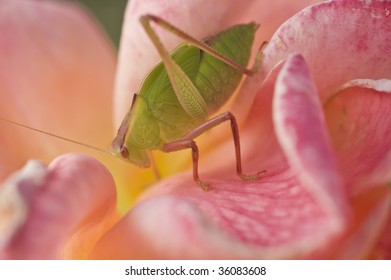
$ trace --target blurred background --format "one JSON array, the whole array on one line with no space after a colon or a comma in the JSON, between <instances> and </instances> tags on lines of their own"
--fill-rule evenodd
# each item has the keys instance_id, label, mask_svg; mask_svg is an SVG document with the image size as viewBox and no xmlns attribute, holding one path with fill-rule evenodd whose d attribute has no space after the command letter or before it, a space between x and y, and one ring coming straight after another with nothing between
<instances>
[{"instance_id":1,"label":"blurred background","mask_svg":"<svg viewBox=\"0 0 391 280\"><path fill-rule=\"evenodd\" d=\"M95 17L98 20L112 40L115 46L118 48L121 31L123 18L125 10L126 5L129 0L65 0L68 1L78 2L87 8Z\"/></svg>"}]
</instances>

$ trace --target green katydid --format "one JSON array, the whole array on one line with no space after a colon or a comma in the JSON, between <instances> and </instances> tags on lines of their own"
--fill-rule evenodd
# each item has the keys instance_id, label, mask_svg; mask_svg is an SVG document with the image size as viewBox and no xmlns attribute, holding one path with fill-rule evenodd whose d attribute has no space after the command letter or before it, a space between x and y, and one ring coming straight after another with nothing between
<instances>
[{"instance_id":1,"label":"green katydid","mask_svg":"<svg viewBox=\"0 0 391 280\"><path fill-rule=\"evenodd\" d=\"M122 158L142 168L151 166L148 151L157 149L166 152L171 152L186 149L192 149L193 171L193 178L205 191L209 185L200 180L198 172L198 163L199 151L194 139L206 131L226 121L230 121L235 148L236 160L236 170L239 177L245 180L257 180L265 170L251 175L245 175L242 171L239 135L237 122L232 113L226 112L208 120L209 116L218 110L231 96L239 84L244 74L252 76L255 72L260 58L260 51L252 69L245 68L249 61L254 38L258 25L254 23L236 25L224 31L205 39L202 43L159 17L152 15L145 15L140 18L141 24L157 49L162 60L149 73L139 88L138 93L134 94L132 105L121 124L116 137L112 142L112 150L114 155ZM150 25L151 21L182 38L186 41L169 53L165 48Z\"/></svg>"},{"instance_id":2,"label":"green katydid","mask_svg":"<svg viewBox=\"0 0 391 280\"><path fill-rule=\"evenodd\" d=\"M255 73L261 56L259 51L252 69L245 68L250 58L254 38L258 25L254 23L236 25L224 31L199 41L162 19L153 15L145 15L140 18L141 24L157 49L162 59L149 73L134 96L131 107L125 116L112 143L112 155L124 159L142 168L150 166L149 151L158 149L164 152L170 152L186 149L192 149L193 171L193 180L205 190L209 185L200 180L198 172L198 148L194 140L206 131L226 121L230 121L235 150L236 162L236 169L238 176L244 180L257 180L265 170L249 175L243 174L242 170L240 144L238 126L234 115L228 111L208 120L208 117L219 109L227 102L238 86L244 74L250 76ZM152 21L187 41L169 53L165 48L150 25ZM107 151L84 143L60 136L1 117L0 120L84 146L103 152Z\"/></svg>"}]
</instances>

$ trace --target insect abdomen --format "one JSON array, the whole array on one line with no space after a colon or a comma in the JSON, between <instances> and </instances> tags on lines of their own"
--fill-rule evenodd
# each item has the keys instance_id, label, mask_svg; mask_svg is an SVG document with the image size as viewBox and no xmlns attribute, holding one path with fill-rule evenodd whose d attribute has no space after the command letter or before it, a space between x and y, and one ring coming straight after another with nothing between
<instances>
[{"instance_id":1,"label":"insect abdomen","mask_svg":"<svg viewBox=\"0 0 391 280\"><path fill-rule=\"evenodd\" d=\"M197 74L193 81L201 94L208 105L208 113L212 113L219 109L231 96L239 84L243 75L244 74L218 59L210 55L203 52ZM234 26L226 30L206 39L205 42L220 53L246 67L250 59L252 46L254 41L255 32L259 25L253 23Z\"/></svg>"}]
</instances>

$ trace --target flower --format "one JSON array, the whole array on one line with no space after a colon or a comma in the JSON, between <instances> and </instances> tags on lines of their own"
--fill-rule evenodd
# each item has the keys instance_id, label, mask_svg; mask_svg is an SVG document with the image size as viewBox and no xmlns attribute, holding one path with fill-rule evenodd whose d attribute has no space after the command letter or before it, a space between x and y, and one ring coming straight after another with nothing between
<instances>
[{"instance_id":1,"label":"flower","mask_svg":"<svg viewBox=\"0 0 391 280\"><path fill-rule=\"evenodd\" d=\"M139 81L157 57L137 22L139 15L148 12L163 16L185 30L192 30L195 36L201 37L238 22L253 20L263 23L256 45L266 39L262 34L274 34L265 50L259 73L255 77L246 79L228 108L239 118L244 168L249 171L268 170L267 176L258 181L245 182L235 177L232 140L226 128L220 127L199 141L201 148L201 176L212 185L211 191L204 192L192 180L190 171L174 175L154 184L142 193L129 211L117 220L114 185L110 175L100 163L84 156L68 155L60 157L46 168L33 163L23 175L17 175L5 185L13 204L5 204L7 211L0 212L16 218L5 220L14 227L5 227L6 238L0 257L39 258L231 258L390 258L390 190L387 184L391 179L390 120L387 113L390 105L391 79L390 75L391 5L383 1L333 1L320 3L300 11L274 31L289 16L268 11L273 17L275 25L262 14L265 10L263 2L252 2L246 7L229 1L217 10L207 2L202 5L176 5L175 1L156 6L146 1L132 1L127 10L116 77L115 122L119 122L130 100L129 92L135 92ZM131 188L141 180L132 168L124 186ZM36 237L38 224L47 229L40 236L49 236L52 243ZM169 36L166 45L172 48L178 41ZM119 199L125 193L119 185L118 193ZM309 3L290 1L292 6ZM65 231L60 234L59 225L65 225ZM284 2L275 1L276 7Z\"/></svg>"},{"instance_id":2,"label":"flower","mask_svg":"<svg viewBox=\"0 0 391 280\"><path fill-rule=\"evenodd\" d=\"M69 137L98 146L105 145L113 131L111 101L116 59L114 49L96 25L84 11L72 3L63 1L18 1L6 0L0 2L0 28L2 35L0 41L0 57L2 62L0 68L0 113L2 117L47 130L55 134ZM31 258L35 259L68 257L72 256L82 258L94 242L105 230L115 218L115 186L106 187L112 179L105 174L105 170L97 163L90 163L91 159L83 161L84 165L76 163L83 160L72 161L71 156L50 164L54 169L48 177L49 188L39 187L22 179L22 185L16 188L2 186L0 198L1 234L0 242L3 246L0 255L4 258ZM73 145L33 132L0 121L0 180L2 181L13 171L17 170L30 158L36 158L48 162L58 155L77 149L78 145ZM83 183L87 178L85 169L91 168L90 179L102 182L101 188L93 184ZM80 232L85 232L83 248L74 241ZM11 227L13 219L24 221L23 226ZM100 224L85 226L88 220L104 221ZM37 176L43 173L42 168L32 168L41 172L28 173ZM68 184L65 180L78 179L79 183ZM49 183L62 179L63 185ZM74 165L66 166L61 172L63 165L71 161ZM3 195L6 189L11 197ZM22 205L18 201L26 201Z\"/></svg>"}]
</instances>

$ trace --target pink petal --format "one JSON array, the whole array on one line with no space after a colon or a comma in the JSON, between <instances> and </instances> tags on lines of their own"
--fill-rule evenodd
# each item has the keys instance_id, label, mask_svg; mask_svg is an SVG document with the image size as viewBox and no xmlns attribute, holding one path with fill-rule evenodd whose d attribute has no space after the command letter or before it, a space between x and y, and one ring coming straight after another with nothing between
<instances>
[{"instance_id":1,"label":"pink petal","mask_svg":"<svg viewBox=\"0 0 391 280\"><path fill-rule=\"evenodd\" d=\"M287 59L282 69L276 82L273 110L277 137L291 166L295 171L302 185L309 189L310 191L325 209L331 214L341 218L341 226L349 212L347 205L347 198L343 187L342 180L336 165L333 151L330 144L322 110L315 85L312 79L307 65L301 55L294 55Z\"/></svg>"},{"instance_id":2,"label":"pink petal","mask_svg":"<svg viewBox=\"0 0 391 280\"><path fill-rule=\"evenodd\" d=\"M342 172L347 181L348 191L355 193L359 191L364 191L363 187L372 187L386 183L391 180L391 118L389 115L389 111L391 104L391 86L384 80L377 81L369 80L361 81L353 81L346 85L326 104L325 111L329 126L329 130Z\"/></svg>"},{"instance_id":3,"label":"pink petal","mask_svg":"<svg viewBox=\"0 0 391 280\"><path fill-rule=\"evenodd\" d=\"M148 191L134 209L123 218L97 245L92 254L93 258L289 258L303 258L323 256L341 236L342 229L346 229L346 222L349 212L338 172L328 143L320 108L313 85L301 92L292 81L299 80L311 85L309 74L301 57L296 56L287 61L277 80L289 90L285 96L280 88L276 96L284 106L288 100L300 98L301 103L286 108L287 112L293 112L298 106L302 106L303 115L292 114L297 118L292 129L302 130L305 124L300 118L312 120L311 126L320 127L310 139L300 139L313 147L313 151L320 163L299 175L300 169L314 163L310 158L288 151L287 157L295 165L290 169L275 143L266 146L275 154L267 160L262 162L263 153L253 153L252 158L246 153L246 167L255 171L264 166L270 171L262 180L246 183L235 176L233 166L219 171L209 171L201 177L212 185L210 191L204 192L192 181L190 173L179 175L158 184ZM263 129L253 125L252 136L245 135L243 140L258 139L258 143L249 146L253 149L264 149L258 144ZM225 158L232 166L233 161L229 159L232 152L232 143L229 152L227 147L215 158ZM280 134L293 135L284 132L286 123L277 121L275 126L282 126ZM254 115L265 123L264 119L260 117L265 111L254 110ZM283 120L285 116L280 107L278 112ZM218 166L225 164L219 160ZM129 237L121 240L119 236ZM294 136L291 141L297 140ZM156 228L160 229L157 235Z\"/></svg>"},{"instance_id":4,"label":"pink petal","mask_svg":"<svg viewBox=\"0 0 391 280\"><path fill-rule=\"evenodd\" d=\"M203 192L191 179L191 174L184 174L161 183L146 193L137 206L97 243L91 256L95 258L284 258L346 258L365 257L384 226L387 192L373 190L375 199L370 199L370 193L355 197L352 205L348 207L348 201L328 138L319 100L307 67L301 56L292 56L284 65L277 79L274 113L277 139L269 131L271 119L271 95L269 91L274 89L276 73L271 73L260 89L265 94L257 96L248 126L243 137L245 150L256 147L261 151L250 156L246 153L246 166L251 170L258 170L261 166L271 171L258 182L244 182L234 177L233 168L222 171L210 171L203 178L213 185L210 192ZM232 144L214 153L215 158L230 158L227 152ZM281 143L291 167L285 161L276 145L277 140ZM273 140L265 141L265 134ZM157 235L156 228L161 229ZM123 240L120 236L129 237ZM309 147L312 152L307 154Z\"/></svg>"},{"instance_id":5,"label":"pink petal","mask_svg":"<svg viewBox=\"0 0 391 280\"><path fill-rule=\"evenodd\" d=\"M336 66L341 62L343 71L368 73L350 65L351 61L341 55L344 41L341 33L319 32L320 27L312 17L316 12L328 14L320 18L319 22L349 24L341 14L349 14L352 10L361 13L371 33L369 37L379 38L372 34L377 27L387 28L384 24L368 18L363 2L344 1L323 3L299 14L282 27L267 49L263 72L257 77L247 81L257 93L248 119L241 133L245 169L251 171L266 169L270 172L257 182L242 182L234 176L232 145L228 140L220 146L216 146L206 158L208 168L201 171L202 178L213 186L209 192L203 192L191 179L191 173L178 175L156 185L145 194L136 207L97 243L91 256L99 258L312 258L365 256L380 233L386 218L384 205L388 194L383 188L371 188L368 192L355 195L349 203L333 151L330 145L315 87L305 63L297 57L290 58L279 72L283 61L296 49L280 50L279 40L301 29L304 35L308 35L306 28L302 28L301 20L305 21L308 30L321 37L322 46L327 46L329 38L324 39L323 34L336 38L333 43L342 45L333 46L337 52ZM315 68L315 79L321 81L321 93L333 94L339 87L357 76L340 72L339 65L332 68L339 75L322 76L320 70L328 69L331 51L322 54L323 48L311 49L306 36L305 43L297 44L307 58L306 48L310 50L310 69ZM313 147L313 157L299 152L303 150L301 145ZM382 51L373 50L363 53L378 59ZM273 111L271 105L274 97L278 106L284 106L285 110ZM307 137L283 139L283 136L292 136L293 130ZM384 76L387 60L374 75ZM359 66L379 62L361 58ZM307 123L316 127L313 134L305 130ZM310 87L302 87L294 82L295 77ZM279 74L277 92L273 98L275 80ZM301 101L290 106L288 101L296 98ZM300 28L285 27L292 23L299 24ZM291 117L296 119L290 123L284 122ZM214 163L222 168L209 168ZM373 200L366 196L375 193ZM296 113L301 109L302 115Z\"/></svg>"},{"instance_id":6,"label":"pink petal","mask_svg":"<svg viewBox=\"0 0 391 280\"><path fill-rule=\"evenodd\" d=\"M297 0L293 1L277 0L271 2L266 0L262 0L258 1L254 1L253 5L245 4L248 5L248 9L246 13L242 18L247 21L254 20L261 25L258 37L258 45L265 40L269 41L272 36L279 26L289 18L304 8L309 6L313 4L321 2L321 0Z\"/></svg>"},{"instance_id":7,"label":"pink petal","mask_svg":"<svg viewBox=\"0 0 391 280\"><path fill-rule=\"evenodd\" d=\"M383 157L387 158L391 147L387 135L390 125L387 120L390 95L358 87L358 85L389 91L388 82L383 80L378 82L367 80L353 81L343 87L352 86L349 97L347 88L340 93L327 103L326 117L330 126L338 161L338 170L335 163L334 152L331 148L328 139L328 135L321 112L320 102L317 98L315 86L309 78L309 73L301 56L294 56L287 60L276 82L274 110L276 125L276 133L291 165L296 171L303 186L310 187L315 196L331 213L340 218L341 227L346 229L348 224L341 218L345 217L350 217L351 228L344 239L339 243L338 254L334 258L365 258L377 240L387 218L390 192L383 184L391 179L390 166L388 164L388 175L381 177L374 170L382 165ZM358 184L373 188L378 188L382 191L371 190L364 193L361 188L361 195L355 194L352 205L354 209L349 209L346 193L357 193L357 189L351 189ZM347 216L351 212L355 213L353 217ZM345 178L342 186L341 174ZM381 170L386 170L384 163ZM314 105L309 107L308 101ZM377 181L369 179L376 177ZM341 166L343 172L339 174ZM311 112L311 107L316 110Z\"/></svg>"},{"instance_id":8,"label":"pink petal","mask_svg":"<svg viewBox=\"0 0 391 280\"><path fill-rule=\"evenodd\" d=\"M283 24L274 35L266 49L261 75L265 75L279 62L292 53L297 52L302 54L308 63L317 85L322 101L324 101L343 84L351 80L360 78L375 79L391 78L390 66L391 62L391 15L391 3L387 1L328 1L305 9Z\"/></svg>"},{"instance_id":9,"label":"pink petal","mask_svg":"<svg viewBox=\"0 0 391 280\"><path fill-rule=\"evenodd\" d=\"M0 58L1 102L0 107L1 117L13 120L44 130L98 146L106 146L112 136L111 109L111 93L114 79L115 55L112 47L99 28L81 8L73 3L62 1L21 1L5 0L0 2ZM48 160L65 151L74 151L78 149L78 145L69 145L64 142L0 121L0 155L0 181L16 168L20 168L28 158L38 158Z\"/></svg>"},{"instance_id":10,"label":"pink petal","mask_svg":"<svg viewBox=\"0 0 391 280\"><path fill-rule=\"evenodd\" d=\"M13 208L16 215L25 208L25 218L23 222L18 224L12 229L12 233L0 247L0 254L2 258L15 259L46 259L69 258L85 258L91 248L100 237L114 221L116 217L115 209L116 205L115 190L111 176L105 168L98 162L90 158L75 154L60 157L50 165L44 173L35 173L24 175L19 175L18 179L12 187L15 193L18 193L24 204ZM38 176L39 181L34 180ZM9 216L11 220L14 216Z\"/></svg>"},{"instance_id":11,"label":"pink petal","mask_svg":"<svg viewBox=\"0 0 391 280\"><path fill-rule=\"evenodd\" d=\"M326 236L320 233L325 231L329 225L325 216L308 194L302 192L301 188L292 179L285 176L279 176L281 184L277 185L272 182L275 178L271 178L262 184L246 184L239 187L238 182L232 181L226 182L212 181L214 187L213 191L206 193L190 182L177 181L159 186L161 192L165 188L169 194L146 200L140 203L107 233L97 244L93 251L92 258L126 259L157 259L168 258L172 259L271 258L284 258L303 257L314 250L315 244L324 243L331 244L332 240L327 240Z\"/></svg>"}]
</instances>

